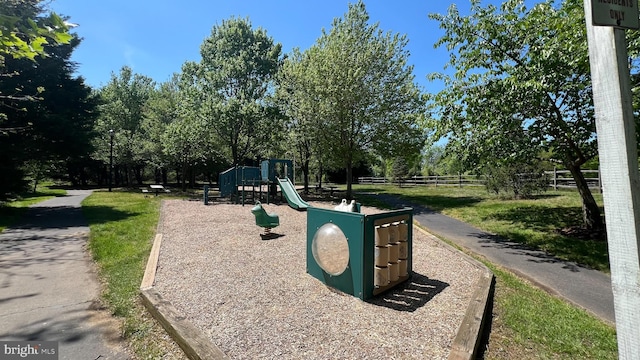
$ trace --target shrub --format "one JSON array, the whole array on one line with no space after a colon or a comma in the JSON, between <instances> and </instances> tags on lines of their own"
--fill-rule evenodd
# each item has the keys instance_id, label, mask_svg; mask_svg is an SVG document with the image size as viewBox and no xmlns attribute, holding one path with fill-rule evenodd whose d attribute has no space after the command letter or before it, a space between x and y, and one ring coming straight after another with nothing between
<instances>
[{"instance_id":1,"label":"shrub","mask_svg":"<svg viewBox=\"0 0 640 360\"><path fill-rule=\"evenodd\" d=\"M487 190L498 195L502 193L507 194L517 199L528 198L535 194L543 192L548 188L548 179L541 167L536 164L504 164L502 165L493 165L484 167L482 177L485 183Z\"/></svg>"}]
</instances>

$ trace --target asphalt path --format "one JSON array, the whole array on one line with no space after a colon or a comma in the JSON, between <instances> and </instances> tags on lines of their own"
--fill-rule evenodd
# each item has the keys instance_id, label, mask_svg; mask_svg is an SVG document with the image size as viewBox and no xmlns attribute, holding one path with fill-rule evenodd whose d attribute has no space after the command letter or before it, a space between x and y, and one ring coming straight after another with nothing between
<instances>
[{"instance_id":1,"label":"asphalt path","mask_svg":"<svg viewBox=\"0 0 640 360\"><path fill-rule=\"evenodd\" d=\"M106 312L99 309L98 299L100 288L91 258L86 250L89 229L82 214L80 202L92 191L71 190L65 195L33 205L19 224L0 233L0 332L0 341L57 341L59 359L130 359L119 336L118 326Z\"/></svg>"},{"instance_id":2,"label":"asphalt path","mask_svg":"<svg viewBox=\"0 0 640 360\"><path fill-rule=\"evenodd\" d=\"M558 259L542 251L538 251L478 229L470 225L434 211L428 208L393 196L382 194L375 194L379 199L395 207L412 207L414 211L414 219L434 235L447 239L468 250L484 257L491 262L501 266L527 279L547 291L583 308L603 320L611 324L615 324L614 306L610 275L580 265L576 263Z\"/></svg>"}]
</instances>

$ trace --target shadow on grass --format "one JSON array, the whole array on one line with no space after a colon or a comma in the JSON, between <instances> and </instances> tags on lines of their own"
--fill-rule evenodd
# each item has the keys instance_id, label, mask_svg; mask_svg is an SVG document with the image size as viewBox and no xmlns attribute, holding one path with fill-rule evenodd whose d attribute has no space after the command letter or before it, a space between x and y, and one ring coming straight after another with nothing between
<instances>
[{"instance_id":1,"label":"shadow on grass","mask_svg":"<svg viewBox=\"0 0 640 360\"><path fill-rule=\"evenodd\" d=\"M357 196L368 206L376 206L382 208L401 208L406 206L411 207L415 203L427 208L426 210L440 211L448 208L467 207L482 201L483 199L469 196L463 197L451 197L436 195L405 195L390 193L382 193L375 194L359 192Z\"/></svg>"},{"instance_id":2,"label":"shadow on grass","mask_svg":"<svg viewBox=\"0 0 640 360\"><path fill-rule=\"evenodd\" d=\"M20 200L28 200L34 198L51 196L49 197L63 197L67 196L67 194L63 192L47 191L38 191L34 192L31 192L20 194Z\"/></svg>"},{"instance_id":3,"label":"shadow on grass","mask_svg":"<svg viewBox=\"0 0 640 360\"><path fill-rule=\"evenodd\" d=\"M538 231L546 231L560 229L573 226L579 226L582 222L582 209L579 207L555 207L528 205L529 206L513 208L492 214L486 220L492 220L507 221L511 223L518 223L530 229Z\"/></svg>"},{"instance_id":4,"label":"shadow on grass","mask_svg":"<svg viewBox=\"0 0 640 360\"><path fill-rule=\"evenodd\" d=\"M563 267L575 272L581 267L591 268L607 272L609 268L607 242L602 239L586 240L560 234L558 230L573 227L582 223L582 209L578 206L574 207L540 206L532 204L489 213L485 216L484 221L500 221L511 224L507 228L495 231L498 235L488 235L484 233L475 235L488 247L497 247L506 250L510 249L522 255L531 255L536 262L564 263ZM470 196L459 197L410 195L401 197L392 191L380 191L378 195L372 194L366 196L393 207L412 206L409 202L423 205L423 208L414 208L414 215L427 214L447 208L464 207L481 202L483 198ZM539 199L559 197L558 193L537 195Z\"/></svg>"},{"instance_id":5,"label":"shadow on grass","mask_svg":"<svg viewBox=\"0 0 640 360\"><path fill-rule=\"evenodd\" d=\"M512 209L487 216L487 220L495 220L508 222L514 224L516 228L522 228L538 232L541 236L533 236L528 232L506 230L498 232L501 237L510 239L511 242L491 240L497 243L508 244L519 244L524 247L543 250L549 254L598 270L607 271L609 267L607 242L605 238L599 237L588 239L573 237L560 234L559 230L564 228L578 226L582 223L582 210L578 207L558 207L528 206ZM542 262L562 262L548 255L540 258Z\"/></svg>"},{"instance_id":6,"label":"shadow on grass","mask_svg":"<svg viewBox=\"0 0 640 360\"><path fill-rule=\"evenodd\" d=\"M541 199L551 199L556 198L562 196L562 194L555 192L557 193L544 192L546 193L536 194L532 195L530 199L534 200Z\"/></svg>"},{"instance_id":7,"label":"shadow on grass","mask_svg":"<svg viewBox=\"0 0 640 360\"><path fill-rule=\"evenodd\" d=\"M480 202L484 200L482 198L470 196L454 197L435 195L404 195L401 197L407 200L427 207L431 209L439 211L445 209L450 208L467 207Z\"/></svg>"},{"instance_id":8,"label":"shadow on grass","mask_svg":"<svg viewBox=\"0 0 640 360\"><path fill-rule=\"evenodd\" d=\"M406 187L400 188L391 186L379 187L375 187L359 186L356 191L358 197L365 196L372 198L376 198L382 202L386 202L395 207L401 206L403 201L418 204L426 207L431 210L440 211L444 209L450 208L467 207L483 201L484 199L480 196L475 196L471 195L465 196L455 195L424 193L421 187ZM447 192L454 188L454 192L456 188L447 187ZM427 192L434 192L433 187Z\"/></svg>"},{"instance_id":9,"label":"shadow on grass","mask_svg":"<svg viewBox=\"0 0 640 360\"><path fill-rule=\"evenodd\" d=\"M21 208L10 207L4 206L0 206L0 229L6 228L14 224L25 214L28 209L27 207Z\"/></svg>"},{"instance_id":10,"label":"shadow on grass","mask_svg":"<svg viewBox=\"0 0 640 360\"><path fill-rule=\"evenodd\" d=\"M82 211L87 221L90 225L101 224L120 221L128 218L133 217L140 215L140 213L136 212L129 212L118 210L108 206L98 205L82 205Z\"/></svg>"}]
</instances>

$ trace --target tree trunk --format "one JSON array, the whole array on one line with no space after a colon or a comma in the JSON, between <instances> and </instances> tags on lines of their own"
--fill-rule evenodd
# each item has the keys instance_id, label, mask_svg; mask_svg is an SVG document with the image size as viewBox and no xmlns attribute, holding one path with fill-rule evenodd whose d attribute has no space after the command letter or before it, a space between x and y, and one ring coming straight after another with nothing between
<instances>
[{"instance_id":1,"label":"tree trunk","mask_svg":"<svg viewBox=\"0 0 640 360\"><path fill-rule=\"evenodd\" d=\"M309 193L309 162L310 162L307 158L303 163L301 167L303 172L304 189L304 193L307 194Z\"/></svg>"},{"instance_id":2,"label":"tree trunk","mask_svg":"<svg viewBox=\"0 0 640 360\"><path fill-rule=\"evenodd\" d=\"M349 161L346 170L346 177L347 189L346 196L347 200L351 200L353 198L352 195L352 180L353 168L352 161Z\"/></svg>"},{"instance_id":3,"label":"tree trunk","mask_svg":"<svg viewBox=\"0 0 640 360\"><path fill-rule=\"evenodd\" d=\"M195 167L190 165L189 169L189 187L193 189L194 187L195 189L196 175Z\"/></svg>"},{"instance_id":4,"label":"tree trunk","mask_svg":"<svg viewBox=\"0 0 640 360\"><path fill-rule=\"evenodd\" d=\"M134 175L136 179L137 185L142 185L143 183L143 175L142 177L144 167L141 165L137 165L135 166L134 167Z\"/></svg>"},{"instance_id":5,"label":"tree trunk","mask_svg":"<svg viewBox=\"0 0 640 360\"><path fill-rule=\"evenodd\" d=\"M114 186L117 187L121 186L120 169L121 168L119 165L115 165L112 171L111 177L112 176L113 178Z\"/></svg>"},{"instance_id":6,"label":"tree trunk","mask_svg":"<svg viewBox=\"0 0 640 360\"><path fill-rule=\"evenodd\" d=\"M88 180L87 178L87 174L85 166L81 166L79 170L80 182L81 185L83 186L87 186Z\"/></svg>"},{"instance_id":7,"label":"tree trunk","mask_svg":"<svg viewBox=\"0 0 640 360\"><path fill-rule=\"evenodd\" d=\"M602 219L600 210L591 192L579 166L567 166L572 175L576 183L576 186L580 195L581 195L582 201L583 221L586 228L592 230L600 230L604 229L604 224Z\"/></svg>"},{"instance_id":8,"label":"tree trunk","mask_svg":"<svg viewBox=\"0 0 640 360\"><path fill-rule=\"evenodd\" d=\"M130 186L132 182L131 181L131 169L129 165L125 165L125 176L126 186Z\"/></svg>"},{"instance_id":9,"label":"tree trunk","mask_svg":"<svg viewBox=\"0 0 640 360\"><path fill-rule=\"evenodd\" d=\"M181 177L181 185L182 191L186 191L187 182L188 172L188 165L186 162L182 164Z\"/></svg>"}]
</instances>

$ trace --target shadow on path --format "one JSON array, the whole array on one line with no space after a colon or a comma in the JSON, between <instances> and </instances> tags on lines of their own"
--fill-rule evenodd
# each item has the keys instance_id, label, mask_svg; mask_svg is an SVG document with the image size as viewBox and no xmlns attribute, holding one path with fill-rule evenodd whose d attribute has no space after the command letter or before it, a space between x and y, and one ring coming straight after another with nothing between
<instances>
[{"instance_id":1,"label":"shadow on path","mask_svg":"<svg viewBox=\"0 0 640 360\"><path fill-rule=\"evenodd\" d=\"M520 243L508 240L496 235L481 232L479 233L472 233L468 235L476 237L480 246L502 250L509 254L526 257L526 261L536 263L562 264L562 268L574 272L579 272L583 269L592 269L587 266L560 259L549 254L543 251L534 249Z\"/></svg>"},{"instance_id":2,"label":"shadow on path","mask_svg":"<svg viewBox=\"0 0 640 360\"><path fill-rule=\"evenodd\" d=\"M96 219L92 219L92 223L104 223L121 220L138 215L137 213L130 213L117 210L110 207L102 206L85 206L83 213L83 208L70 206L58 206L54 207L33 207L29 208L17 225L11 227L10 229L31 229L35 230L42 229L63 229L77 227L87 227L87 222L84 216L84 212L100 213L100 217Z\"/></svg>"},{"instance_id":3,"label":"shadow on path","mask_svg":"<svg viewBox=\"0 0 640 360\"><path fill-rule=\"evenodd\" d=\"M25 211L17 224L4 230L0 235L0 339L24 341L59 341L61 359L126 359L130 357L121 341L118 324L108 313L97 308L100 284L95 275L95 269L86 248L90 230L80 203L92 192L80 190L70 190L66 196L59 196L34 205ZM126 218L135 214L117 211L109 207L93 207L100 217L97 223Z\"/></svg>"}]
</instances>

